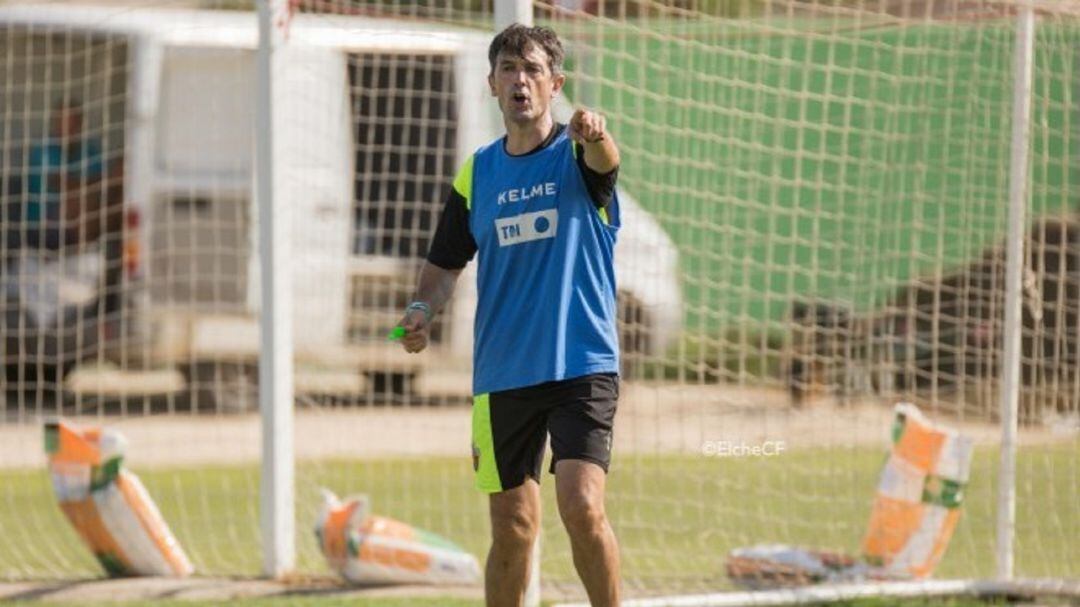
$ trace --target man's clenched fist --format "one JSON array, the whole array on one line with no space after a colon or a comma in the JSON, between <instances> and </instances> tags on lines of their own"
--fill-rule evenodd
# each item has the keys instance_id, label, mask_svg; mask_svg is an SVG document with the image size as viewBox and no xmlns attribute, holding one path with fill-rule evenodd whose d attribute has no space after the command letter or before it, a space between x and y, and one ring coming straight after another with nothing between
<instances>
[{"instance_id":1,"label":"man's clenched fist","mask_svg":"<svg viewBox=\"0 0 1080 607\"><path fill-rule=\"evenodd\" d=\"M575 112L569 123L569 135L574 141L582 144L602 141L606 135L606 124L604 116L602 114L579 108Z\"/></svg>"},{"instance_id":2,"label":"man's clenched fist","mask_svg":"<svg viewBox=\"0 0 1080 607\"><path fill-rule=\"evenodd\" d=\"M425 349L428 344L429 327L426 314L421 310L412 309L407 311L400 324L405 329L405 335L402 337L401 342L406 352L412 353L416 353Z\"/></svg>"}]
</instances>

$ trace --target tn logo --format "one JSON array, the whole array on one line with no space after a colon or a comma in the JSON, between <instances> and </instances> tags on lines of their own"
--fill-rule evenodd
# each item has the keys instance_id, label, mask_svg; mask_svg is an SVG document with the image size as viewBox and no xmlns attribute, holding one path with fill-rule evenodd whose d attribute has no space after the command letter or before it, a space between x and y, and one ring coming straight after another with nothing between
<instances>
[{"instance_id":1,"label":"tn logo","mask_svg":"<svg viewBox=\"0 0 1080 607\"><path fill-rule=\"evenodd\" d=\"M509 246L531 241L549 238L555 238L557 233L558 209L548 209L548 210L526 213L512 217L495 219L495 226L500 246Z\"/></svg>"}]
</instances>

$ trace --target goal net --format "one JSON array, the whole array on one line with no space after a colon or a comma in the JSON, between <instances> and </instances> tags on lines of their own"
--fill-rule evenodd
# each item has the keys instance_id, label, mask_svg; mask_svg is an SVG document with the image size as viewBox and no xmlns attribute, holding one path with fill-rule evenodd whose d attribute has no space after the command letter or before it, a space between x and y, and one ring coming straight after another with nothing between
<instances>
[{"instance_id":1,"label":"goal net","mask_svg":"<svg viewBox=\"0 0 1080 607\"><path fill-rule=\"evenodd\" d=\"M610 509L622 542L626 583L641 594L732 589L732 549L773 543L856 556L872 553L881 511L874 494L895 486L882 470L894 403L913 402L929 417L972 438L974 450L957 527L932 575L940 580L996 576L1001 374L1005 300L1005 258L1015 76L1017 3L995 2L605 2L543 6L540 14L571 42L570 97L605 112L624 153L620 184L660 223L678 250L683 303L683 330L662 355L628 353L640 374L629 373L622 405L620 469L611 476ZM1077 495L1077 271L1076 58L1077 14L1037 10L1024 244L1021 368L1014 559L1017 576L1075 578ZM791 579L806 561L775 561L788 553L748 564L764 588ZM549 527L545 555L547 581L559 570L573 586L569 552ZM887 542L900 542L906 524L896 519L885 525ZM815 576L836 580L835 570L818 567ZM787 447L784 453L768 454L770 444Z\"/></svg>"},{"instance_id":2,"label":"goal net","mask_svg":"<svg viewBox=\"0 0 1080 607\"><path fill-rule=\"evenodd\" d=\"M881 544L896 551L932 510L950 521L926 575L948 581L997 577L1008 217L1019 1L547 0L533 4L535 22L555 28L567 49L567 88L554 113L564 122L579 105L602 111L621 151L620 200L623 223L616 252L622 379L606 508L620 543L626 597L725 592L797 582L825 584L885 578ZM0 172L4 374L0 378L0 580L69 579L104 575L56 505L41 428L48 419L114 429L128 439L123 463L138 475L200 576L257 576L262 570L259 385L261 287L256 140L258 27L253 2L178 0L148 4L31 2L0 4ZM293 329L296 568L302 575L331 576L313 532L324 488L342 496L365 494L373 512L440 535L483 560L490 539L486 499L474 489L469 447L475 263L465 270L424 354L409 355L387 337L408 303L454 175L469 153L505 132L486 82L494 13L487 2L304 0L281 4L274 61L271 172L289 253L275 275L287 275ZM1041 2L1036 7L1022 271L1019 405L1012 557L1015 577L1077 581L1080 531L1080 61L1080 10ZM889 497L898 402L973 445L966 474L930 474L914 492L919 512L882 526L881 500ZM546 471L540 574L545 598L574 601L584 597ZM844 564L806 575L769 569L777 554L817 555Z\"/></svg>"}]
</instances>

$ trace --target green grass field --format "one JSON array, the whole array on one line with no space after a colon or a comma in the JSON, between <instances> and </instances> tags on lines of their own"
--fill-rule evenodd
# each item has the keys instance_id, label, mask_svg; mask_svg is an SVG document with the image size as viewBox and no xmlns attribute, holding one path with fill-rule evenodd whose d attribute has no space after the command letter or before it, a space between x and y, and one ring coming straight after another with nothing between
<instances>
[{"instance_id":1,"label":"green grass field","mask_svg":"<svg viewBox=\"0 0 1080 607\"><path fill-rule=\"evenodd\" d=\"M864 449L813 449L767 458L724 459L690 456L616 458L610 481L608 507L622 546L625 578L635 587L676 590L727 588L723 565L729 549L769 540L856 552L865 526L882 454ZM485 499L472 489L469 463L451 458L305 463L298 470L299 569L306 573L327 573L311 534L321 485L343 493L365 492L372 496L375 511L442 534L482 558L488 538ZM201 574L255 576L259 571L257 468L247 466L143 471L139 474ZM1020 455L1017 537L1017 574L1024 576L1078 576L1080 520L1075 446L1025 449ZM45 471L0 471L7 501L0 512L0 571L21 572L16 578L84 578L100 576L100 569L81 545L58 510ZM982 449L975 460L964 515L938 577L992 576L996 454ZM576 584L569 551L553 505L552 483L546 478L542 572L547 581Z\"/></svg>"}]
</instances>

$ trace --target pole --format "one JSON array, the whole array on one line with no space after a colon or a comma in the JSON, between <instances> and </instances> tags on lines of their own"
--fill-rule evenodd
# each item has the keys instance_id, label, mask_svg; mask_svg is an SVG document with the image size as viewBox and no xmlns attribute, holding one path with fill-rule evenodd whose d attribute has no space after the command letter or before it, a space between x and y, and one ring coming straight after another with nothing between
<instances>
[{"instance_id":1,"label":"pole","mask_svg":"<svg viewBox=\"0 0 1080 607\"><path fill-rule=\"evenodd\" d=\"M1022 277L1029 154L1034 38L1034 13L1029 3L1017 15L1016 32L1011 152L1006 270L1005 328L1000 403L1002 431L1000 461L996 551L997 577L1002 580L1012 580L1014 569L1014 548L1016 493L1016 439L1018 427L1019 383L1021 367L1022 311Z\"/></svg>"},{"instance_id":2,"label":"pole","mask_svg":"<svg viewBox=\"0 0 1080 607\"><path fill-rule=\"evenodd\" d=\"M529 26L533 26L533 9L531 0L496 0L494 7L494 23L496 33L514 23L519 23Z\"/></svg>"},{"instance_id":3,"label":"pole","mask_svg":"<svg viewBox=\"0 0 1080 607\"><path fill-rule=\"evenodd\" d=\"M262 424L262 454L260 488L260 522L263 547L263 574L277 579L295 567L295 524L294 507L292 323L290 245L288 207L275 197L274 138L275 133L274 78L280 64L278 49L284 42L284 33L288 23L288 9L285 0L258 0L259 43L256 62L256 188L261 291L260 320L259 400Z\"/></svg>"}]
</instances>

